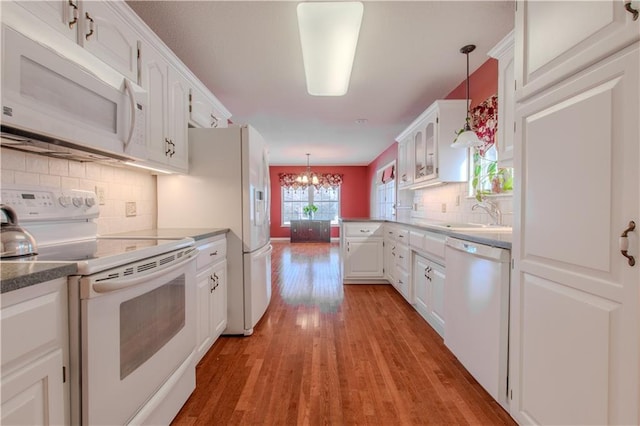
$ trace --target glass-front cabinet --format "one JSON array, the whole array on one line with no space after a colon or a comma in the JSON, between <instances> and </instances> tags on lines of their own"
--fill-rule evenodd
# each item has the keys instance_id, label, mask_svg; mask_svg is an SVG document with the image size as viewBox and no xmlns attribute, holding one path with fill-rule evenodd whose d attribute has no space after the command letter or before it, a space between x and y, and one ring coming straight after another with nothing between
<instances>
[{"instance_id":1,"label":"glass-front cabinet","mask_svg":"<svg viewBox=\"0 0 640 426\"><path fill-rule=\"evenodd\" d=\"M468 178L468 150L451 147L457 131L464 125L466 116L466 100L438 100L428 108L402 133L395 139L399 141L398 153L399 171L399 189L411 189L442 182L465 182ZM409 171L408 176L404 177L404 167Z\"/></svg>"}]
</instances>

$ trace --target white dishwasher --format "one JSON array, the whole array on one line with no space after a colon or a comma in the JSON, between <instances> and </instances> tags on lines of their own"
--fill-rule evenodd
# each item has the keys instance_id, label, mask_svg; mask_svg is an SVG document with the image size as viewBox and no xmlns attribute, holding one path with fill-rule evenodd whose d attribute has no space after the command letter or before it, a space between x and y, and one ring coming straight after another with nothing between
<instances>
[{"instance_id":1,"label":"white dishwasher","mask_svg":"<svg viewBox=\"0 0 640 426\"><path fill-rule=\"evenodd\" d=\"M446 272L444 298L445 327L444 340L445 344L472 375L496 401L506 408L507 403L508 341L510 250L470 242L448 237L445 250Z\"/></svg>"}]
</instances>

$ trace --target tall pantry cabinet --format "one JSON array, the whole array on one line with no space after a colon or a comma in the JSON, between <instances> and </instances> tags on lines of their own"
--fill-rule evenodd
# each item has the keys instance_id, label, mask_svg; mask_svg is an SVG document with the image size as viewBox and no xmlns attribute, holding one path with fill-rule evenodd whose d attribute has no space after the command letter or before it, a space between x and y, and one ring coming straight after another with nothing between
<instances>
[{"instance_id":1,"label":"tall pantry cabinet","mask_svg":"<svg viewBox=\"0 0 640 426\"><path fill-rule=\"evenodd\" d=\"M514 262L511 291L509 400L511 415L521 424L640 424L640 265L638 227L621 237L632 221L640 226L640 156L639 57L640 20L634 20L622 1L574 2L516 1L515 64L516 93L514 162L516 177L513 254ZM635 266L620 250L636 258Z\"/></svg>"}]
</instances>

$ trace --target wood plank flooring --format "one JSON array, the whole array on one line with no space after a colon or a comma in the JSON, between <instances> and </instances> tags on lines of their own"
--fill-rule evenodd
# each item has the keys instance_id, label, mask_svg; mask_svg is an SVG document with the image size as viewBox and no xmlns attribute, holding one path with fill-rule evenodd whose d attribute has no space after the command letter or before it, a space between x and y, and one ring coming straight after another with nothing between
<instances>
[{"instance_id":1,"label":"wood plank flooring","mask_svg":"<svg viewBox=\"0 0 640 426\"><path fill-rule=\"evenodd\" d=\"M270 306L251 337L221 337L197 366L197 388L174 420L173 425L203 424L208 425L246 424L261 425L357 425L362 424L395 425L429 424L450 425L478 424L487 425L515 424L511 418L477 383L444 345L442 339L390 285L342 285L339 272L339 248L337 244L290 244L286 242L274 242L272 265L273 296Z\"/></svg>"}]
</instances>

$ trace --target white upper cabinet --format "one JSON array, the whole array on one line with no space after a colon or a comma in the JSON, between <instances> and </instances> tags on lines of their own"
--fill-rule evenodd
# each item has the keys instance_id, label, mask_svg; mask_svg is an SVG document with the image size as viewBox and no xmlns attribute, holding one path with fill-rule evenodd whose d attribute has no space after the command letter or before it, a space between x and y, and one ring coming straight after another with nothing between
<instances>
[{"instance_id":1,"label":"white upper cabinet","mask_svg":"<svg viewBox=\"0 0 640 426\"><path fill-rule=\"evenodd\" d=\"M468 163L469 159L468 150L451 147L457 131L464 125L466 116L466 100L438 100L428 108L395 139L399 141L398 159L399 163L399 189L409 189L418 188L439 182L465 182L468 178ZM408 176L404 177L405 169ZM408 154L408 159L403 157Z\"/></svg>"},{"instance_id":2,"label":"white upper cabinet","mask_svg":"<svg viewBox=\"0 0 640 426\"><path fill-rule=\"evenodd\" d=\"M78 38L78 28L80 20L80 12L76 1L62 0L51 0L49 1L20 1L16 3L29 11L43 22L70 40L76 42Z\"/></svg>"},{"instance_id":3,"label":"white upper cabinet","mask_svg":"<svg viewBox=\"0 0 640 426\"><path fill-rule=\"evenodd\" d=\"M413 173L414 165L413 167L414 147L414 139L413 135L406 135L403 139L398 138L398 189L403 189L409 187L413 182Z\"/></svg>"},{"instance_id":4,"label":"white upper cabinet","mask_svg":"<svg viewBox=\"0 0 640 426\"><path fill-rule=\"evenodd\" d=\"M540 90L545 88L606 57L612 52L628 45L640 38L640 20L633 21L633 14L625 10L624 2L620 0L613 1L532 1L528 2L516 1L516 26L515 43L516 57L523 60L515 62L515 74L517 82L517 99L523 99ZM640 2L633 1L634 7L640 7Z\"/></svg>"},{"instance_id":5,"label":"white upper cabinet","mask_svg":"<svg viewBox=\"0 0 640 426\"><path fill-rule=\"evenodd\" d=\"M224 128L228 127L227 118L229 115L214 97L195 87L190 88L189 105L189 121L194 127L203 128Z\"/></svg>"},{"instance_id":6,"label":"white upper cabinet","mask_svg":"<svg viewBox=\"0 0 640 426\"><path fill-rule=\"evenodd\" d=\"M144 45L142 51L142 68L141 83L148 93L149 117L147 121L148 163L185 173L188 169L188 145L187 147L189 89L187 81L169 64L167 60L150 46Z\"/></svg>"},{"instance_id":7,"label":"white upper cabinet","mask_svg":"<svg viewBox=\"0 0 640 426\"><path fill-rule=\"evenodd\" d=\"M140 38L134 29L124 20L116 9L121 8L118 2L110 2L69 0L63 1L55 0L53 1L21 1L16 3L33 14L49 27L55 30L66 38L82 46L107 65L111 67L130 80L137 83L138 79L137 51ZM66 49L58 44L55 48Z\"/></svg>"},{"instance_id":8,"label":"white upper cabinet","mask_svg":"<svg viewBox=\"0 0 640 426\"><path fill-rule=\"evenodd\" d=\"M80 21L78 41L82 46L94 55L132 81L138 82L138 46L139 38L135 31L123 21L113 7L110 2L82 1L80 5Z\"/></svg>"},{"instance_id":9,"label":"white upper cabinet","mask_svg":"<svg viewBox=\"0 0 640 426\"><path fill-rule=\"evenodd\" d=\"M496 139L498 154L499 167L513 167L513 154L514 128L515 90L514 67L514 32L512 31L487 54L492 57L498 60L498 125Z\"/></svg>"}]
</instances>

